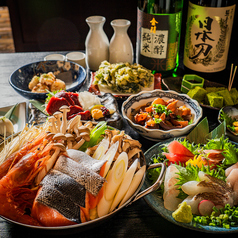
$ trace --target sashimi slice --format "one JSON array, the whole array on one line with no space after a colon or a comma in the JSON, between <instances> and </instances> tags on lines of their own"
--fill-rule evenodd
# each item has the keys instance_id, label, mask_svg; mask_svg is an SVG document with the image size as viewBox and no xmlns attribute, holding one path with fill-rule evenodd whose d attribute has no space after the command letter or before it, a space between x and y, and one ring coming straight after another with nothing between
<instances>
[{"instance_id":1,"label":"sashimi slice","mask_svg":"<svg viewBox=\"0 0 238 238\"><path fill-rule=\"evenodd\" d=\"M93 158L97 160L98 160L102 159L105 153L108 149L109 145L109 141L108 138L104 138L99 144L92 157Z\"/></svg>"},{"instance_id":2,"label":"sashimi slice","mask_svg":"<svg viewBox=\"0 0 238 238\"><path fill-rule=\"evenodd\" d=\"M174 163L180 164L179 163L179 162L182 163L184 163L190 159L194 157L194 156L191 157L183 155L170 153L163 153L169 161L169 162Z\"/></svg>"},{"instance_id":3,"label":"sashimi slice","mask_svg":"<svg viewBox=\"0 0 238 238\"><path fill-rule=\"evenodd\" d=\"M234 164L226 169L225 172L226 177L228 177L228 176L233 169L237 169L238 167L238 162Z\"/></svg>"},{"instance_id":4,"label":"sashimi slice","mask_svg":"<svg viewBox=\"0 0 238 238\"><path fill-rule=\"evenodd\" d=\"M210 187L199 186L199 182L197 181L189 181L185 183L181 186L182 191L191 196L195 196L197 194L207 192L215 192L215 190Z\"/></svg>"},{"instance_id":5,"label":"sashimi slice","mask_svg":"<svg viewBox=\"0 0 238 238\"><path fill-rule=\"evenodd\" d=\"M123 205L135 192L138 187L139 186L142 179L146 170L146 166L145 165L141 167L135 174L133 178L130 186L126 194L122 200L119 205L119 207Z\"/></svg>"},{"instance_id":6,"label":"sashimi slice","mask_svg":"<svg viewBox=\"0 0 238 238\"><path fill-rule=\"evenodd\" d=\"M109 212L112 212L120 202L122 200L126 193L130 185L132 180L137 167L138 161L138 159L136 159L127 171L119 188L114 199Z\"/></svg>"},{"instance_id":7,"label":"sashimi slice","mask_svg":"<svg viewBox=\"0 0 238 238\"><path fill-rule=\"evenodd\" d=\"M168 148L169 153L180 155L184 155L190 157L194 157L194 154L190 151L184 146L179 142L175 140L173 141L169 144L167 148Z\"/></svg>"},{"instance_id":8,"label":"sashimi slice","mask_svg":"<svg viewBox=\"0 0 238 238\"><path fill-rule=\"evenodd\" d=\"M176 197L179 195L179 190L175 189L170 189L165 192L164 192L163 196L164 200L164 206L167 210L171 211L175 211L178 207L178 206L182 201L182 199Z\"/></svg>"},{"instance_id":9,"label":"sashimi slice","mask_svg":"<svg viewBox=\"0 0 238 238\"><path fill-rule=\"evenodd\" d=\"M118 157L112 168L109 173L107 177L107 182L105 185L105 190L104 192L106 200L110 201L111 200L112 200L116 193L123 179L127 169L128 165L128 156L126 152L122 152Z\"/></svg>"}]
</instances>

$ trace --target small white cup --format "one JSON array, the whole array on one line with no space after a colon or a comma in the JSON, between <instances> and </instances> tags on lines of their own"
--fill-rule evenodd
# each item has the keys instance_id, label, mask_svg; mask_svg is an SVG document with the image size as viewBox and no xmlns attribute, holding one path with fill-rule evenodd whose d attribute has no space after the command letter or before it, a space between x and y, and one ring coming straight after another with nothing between
<instances>
[{"instance_id":1,"label":"small white cup","mask_svg":"<svg viewBox=\"0 0 238 238\"><path fill-rule=\"evenodd\" d=\"M44 61L52 60L56 60L63 61L65 60L65 56L61 54L52 54L48 55L44 57Z\"/></svg>"},{"instance_id":2,"label":"small white cup","mask_svg":"<svg viewBox=\"0 0 238 238\"><path fill-rule=\"evenodd\" d=\"M86 57L84 53L80 52L71 52L66 55L66 59L67 61L71 61L76 63L80 65L85 68L86 68L85 57Z\"/></svg>"}]
</instances>

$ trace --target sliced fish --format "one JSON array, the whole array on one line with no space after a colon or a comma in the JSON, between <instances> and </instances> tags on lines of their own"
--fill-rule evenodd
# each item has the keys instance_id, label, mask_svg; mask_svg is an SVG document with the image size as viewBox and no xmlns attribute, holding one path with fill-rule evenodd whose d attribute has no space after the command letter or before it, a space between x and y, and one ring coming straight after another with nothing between
<instances>
[{"instance_id":1,"label":"sliced fish","mask_svg":"<svg viewBox=\"0 0 238 238\"><path fill-rule=\"evenodd\" d=\"M50 186L43 186L36 199L36 201L43 204L56 210L65 217L70 220L79 223L81 222L80 217L80 207L73 202L69 197L65 196L60 192L54 188Z\"/></svg>"},{"instance_id":2,"label":"sliced fish","mask_svg":"<svg viewBox=\"0 0 238 238\"><path fill-rule=\"evenodd\" d=\"M83 207L85 207L85 201L86 191L84 187L69 176L56 170L51 170L44 178L41 183L42 186L49 186L55 189L70 199L77 205Z\"/></svg>"},{"instance_id":3,"label":"sliced fish","mask_svg":"<svg viewBox=\"0 0 238 238\"><path fill-rule=\"evenodd\" d=\"M58 158L58 159L54 167L54 169L59 171L68 175L74 179L93 195L96 196L101 188L103 184L106 180L101 176L95 172L84 166L83 166L81 162L80 164L69 158L63 155Z\"/></svg>"},{"instance_id":4,"label":"sliced fish","mask_svg":"<svg viewBox=\"0 0 238 238\"><path fill-rule=\"evenodd\" d=\"M103 165L105 164L106 160L97 160L92 158L92 157L85 153L81 151L72 149L68 149L67 152L68 157L75 161L75 162L79 163L85 167L92 170L97 173L99 173Z\"/></svg>"}]
</instances>

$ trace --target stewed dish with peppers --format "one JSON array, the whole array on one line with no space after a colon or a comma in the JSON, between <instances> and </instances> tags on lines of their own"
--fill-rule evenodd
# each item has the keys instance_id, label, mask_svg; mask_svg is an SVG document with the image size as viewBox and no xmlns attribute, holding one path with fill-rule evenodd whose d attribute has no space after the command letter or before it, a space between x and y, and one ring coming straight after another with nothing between
<instances>
[{"instance_id":1,"label":"stewed dish with peppers","mask_svg":"<svg viewBox=\"0 0 238 238\"><path fill-rule=\"evenodd\" d=\"M186 107L185 105L179 106L178 104L178 100L174 99L169 99L165 101L165 100L161 98L157 98L149 105L145 105L141 107L134 117L134 122L143 126L145 126L145 128L154 129L170 130L171 129L181 128L185 127L191 123L192 123L192 116L190 108Z\"/></svg>"}]
</instances>

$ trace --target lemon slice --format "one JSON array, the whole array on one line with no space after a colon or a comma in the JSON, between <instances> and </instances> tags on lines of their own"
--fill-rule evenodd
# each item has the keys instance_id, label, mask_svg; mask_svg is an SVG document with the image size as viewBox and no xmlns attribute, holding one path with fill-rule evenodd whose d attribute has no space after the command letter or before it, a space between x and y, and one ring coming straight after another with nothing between
<instances>
[{"instance_id":1,"label":"lemon slice","mask_svg":"<svg viewBox=\"0 0 238 238\"><path fill-rule=\"evenodd\" d=\"M90 112L92 112L92 110L96 109L100 109L105 106L101 105L95 105L90 108Z\"/></svg>"}]
</instances>

